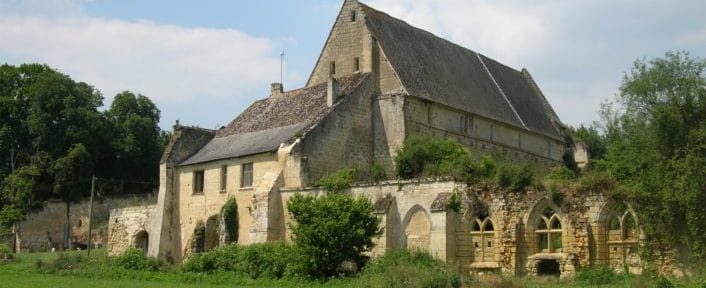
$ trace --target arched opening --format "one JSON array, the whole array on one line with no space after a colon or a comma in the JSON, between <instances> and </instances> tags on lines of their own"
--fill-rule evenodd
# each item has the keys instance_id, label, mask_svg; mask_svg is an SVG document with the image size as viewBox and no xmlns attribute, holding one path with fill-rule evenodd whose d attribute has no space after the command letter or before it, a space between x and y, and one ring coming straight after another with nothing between
<instances>
[{"instance_id":1,"label":"arched opening","mask_svg":"<svg viewBox=\"0 0 706 288\"><path fill-rule=\"evenodd\" d=\"M495 262L495 242L494 227L491 219L487 216L481 218L476 217L472 224L471 235L473 254L473 262L479 263L480 262Z\"/></svg>"},{"instance_id":2,"label":"arched opening","mask_svg":"<svg viewBox=\"0 0 706 288\"><path fill-rule=\"evenodd\" d=\"M626 267L639 267L639 255L637 250L638 244L639 233L636 219L634 214L628 209L627 205L620 203L615 207L607 220L606 227L607 232L605 245L607 254L606 257L608 265L616 270L622 270Z\"/></svg>"},{"instance_id":3,"label":"arched opening","mask_svg":"<svg viewBox=\"0 0 706 288\"><path fill-rule=\"evenodd\" d=\"M204 251L209 251L218 246L219 244L219 227L218 214L213 216L209 217L206 223L205 229L204 242Z\"/></svg>"},{"instance_id":4,"label":"arched opening","mask_svg":"<svg viewBox=\"0 0 706 288\"><path fill-rule=\"evenodd\" d=\"M430 243L430 232L431 226L429 217L425 210L419 206L415 206L408 214L405 228L406 244L406 248L409 250L428 250Z\"/></svg>"},{"instance_id":5,"label":"arched opening","mask_svg":"<svg viewBox=\"0 0 706 288\"><path fill-rule=\"evenodd\" d=\"M145 230L138 232L135 237L134 244L134 248L140 249L144 254L147 254L149 245L149 235Z\"/></svg>"},{"instance_id":6,"label":"arched opening","mask_svg":"<svg viewBox=\"0 0 706 288\"><path fill-rule=\"evenodd\" d=\"M535 221L536 225L536 229L534 231L536 241L535 244L539 253L562 253L562 228L560 219L553 208L545 208L543 211Z\"/></svg>"}]
</instances>

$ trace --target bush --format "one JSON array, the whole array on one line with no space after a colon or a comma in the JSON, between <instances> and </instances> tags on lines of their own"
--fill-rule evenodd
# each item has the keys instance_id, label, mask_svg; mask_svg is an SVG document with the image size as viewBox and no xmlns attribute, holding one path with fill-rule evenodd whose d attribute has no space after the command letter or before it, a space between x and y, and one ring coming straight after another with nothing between
<instances>
[{"instance_id":1,"label":"bush","mask_svg":"<svg viewBox=\"0 0 706 288\"><path fill-rule=\"evenodd\" d=\"M375 183L389 179L388 178L384 166L378 163L375 163L370 169L370 178L371 182Z\"/></svg>"},{"instance_id":2,"label":"bush","mask_svg":"<svg viewBox=\"0 0 706 288\"><path fill-rule=\"evenodd\" d=\"M571 170L565 166L564 165L560 165L552 168L549 172L545 177L545 179L550 180L564 181L568 181L576 179L576 174Z\"/></svg>"},{"instance_id":3,"label":"bush","mask_svg":"<svg viewBox=\"0 0 706 288\"><path fill-rule=\"evenodd\" d=\"M144 255L143 251L135 248L129 248L119 256L114 259L115 266L120 267L124 269L131 270L139 270L156 271L159 269L160 263L156 259L148 257Z\"/></svg>"},{"instance_id":4,"label":"bush","mask_svg":"<svg viewBox=\"0 0 706 288\"><path fill-rule=\"evenodd\" d=\"M402 147L397 153L394 160L396 165L396 172L398 176L404 179L409 179L424 176L442 176L443 172L449 172L442 170L456 159L462 157L468 153L460 144L452 140L447 140L425 135L413 135L405 140Z\"/></svg>"},{"instance_id":5,"label":"bush","mask_svg":"<svg viewBox=\"0 0 706 288\"><path fill-rule=\"evenodd\" d=\"M349 168L347 169L343 169L333 173L329 174L323 177L318 181L316 186L322 187L326 191L335 193L339 193L344 191L350 188L352 183L356 181L360 180L360 175L359 171L355 168Z\"/></svg>"},{"instance_id":6,"label":"bush","mask_svg":"<svg viewBox=\"0 0 706 288\"><path fill-rule=\"evenodd\" d=\"M412 252L405 250L391 250L373 260L364 268L363 275L377 274L387 281L386 286L391 287L461 287L464 280L454 267L448 265L442 261L425 252L416 251Z\"/></svg>"},{"instance_id":7,"label":"bush","mask_svg":"<svg viewBox=\"0 0 706 288\"><path fill-rule=\"evenodd\" d=\"M294 276L300 274L295 262L296 253L291 245L281 242L268 242L242 246L234 244L219 247L207 252L193 255L182 265L182 270L188 272L234 272L239 275L246 276L254 279L259 278L266 278L275 279L285 277Z\"/></svg>"},{"instance_id":8,"label":"bush","mask_svg":"<svg viewBox=\"0 0 706 288\"><path fill-rule=\"evenodd\" d=\"M353 198L348 195L337 193L328 193L320 197L297 194L291 198L287 205L288 209L296 223L292 228L293 238L298 253L306 263L299 263L306 271L309 276L318 277L326 277L338 275L341 271L340 266L344 261L352 261L360 265L364 262L365 258L362 253L371 249L373 245L372 238L380 235L382 231L379 227L380 219L373 214L374 206L367 198Z\"/></svg>"},{"instance_id":9,"label":"bush","mask_svg":"<svg viewBox=\"0 0 706 288\"><path fill-rule=\"evenodd\" d=\"M84 257L80 254L76 253L63 253L58 253L57 258L51 261L45 262L39 259L35 262L35 268L41 271L46 272L54 272L64 270L73 270L79 268L84 261Z\"/></svg>"},{"instance_id":10,"label":"bush","mask_svg":"<svg viewBox=\"0 0 706 288\"><path fill-rule=\"evenodd\" d=\"M609 284L617 280L618 276L611 268L605 265L594 266L588 267L579 271L576 275L577 280L586 284L593 285L604 285Z\"/></svg>"},{"instance_id":11,"label":"bush","mask_svg":"<svg viewBox=\"0 0 706 288\"><path fill-rule=\"evenodd\" d=\"M531 167L528 163L519 166L507 163L504 163L497 168L495 180L498 185L508 188L514 191L520 191L526 187L533 185L535 181L535 177Z\"/></svg>"},{"instance_id":12,"label":"bush","mask_svg":"<svg viewBox=\"0 0 706 288\"><path fill-rule=\"evenodd\" d=\"M617 187L617 183L615 179L609 174L604 172L594 171L589 171L583 172L582 176L578 180L578 187L580 191L609 191L613 190Z\"/></svg>"},{"instance_id":13,"label":"bush","mask_svg":"<svg viewBox=\"0 0 706 288\"><path fill-rule=\"evenodd\" d=\"M5 244L0 244L0 260L9 260L13 258L13 255L11 249Z\"/></svg>"}]
</instances>

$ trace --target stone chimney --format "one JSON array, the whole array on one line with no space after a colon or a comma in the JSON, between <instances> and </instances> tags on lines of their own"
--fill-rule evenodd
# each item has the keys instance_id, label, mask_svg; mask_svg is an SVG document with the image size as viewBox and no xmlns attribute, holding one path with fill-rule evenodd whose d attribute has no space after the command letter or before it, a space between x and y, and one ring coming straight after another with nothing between
<instances>
[{"instance_id":1,"label":"stone chimney","mask_svg":"<svg viewBox=\"0 0 706 288\"><path fill-rule=\"evenodd\" d=\"M282 83L281 83L276 82L271 84L271 95L269 96L278 96L283 94L283 87Z\"/></svg>"},{"instance_id":2,"label":"stone chimney","mask_svg":"<svg viewBox=\"0 0 706 288\"><path fill-rule=\"evenodd\" d=\"M339 99L340 95L340 89L339 84L336 79L330 77L327 83L327 105L330 107Z\"/></svg>"}]
</instances>

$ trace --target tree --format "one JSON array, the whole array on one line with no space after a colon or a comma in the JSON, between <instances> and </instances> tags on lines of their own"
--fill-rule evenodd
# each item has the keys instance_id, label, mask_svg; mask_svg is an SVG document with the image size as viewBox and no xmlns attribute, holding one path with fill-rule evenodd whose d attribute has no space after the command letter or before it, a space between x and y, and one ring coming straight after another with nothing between
<instances>
[{"instance_id":1,"label":"tree","mask_svg":"<svg viewBox=\"0 0 706 288\"><path fill-rule=\"evenodd\" d=\"M688 247L695 259L704 259L706 254L706 213L703 208L706 204L706 163L706 60L692 57L686 52L669 52L662 58L656 58L649 61L641 60L636 61L631 71L625 75L616 104L605 106L602 111L604 128L608 145L605 159L597 162L598 168L607 170L631 191L631 195L643 219L645 233L654 245L662 242L683 244Z\"/></svg>"},{"instance_id":2,"label":"tree","mask_svg":"<svg viewBox=\"0 0 706 288\"><path fill-rule=\"evenodd\" d=\"M140 94L136 95L128 91L116 95L106 115L111 122L116 132L112 142L115 151L113 175L119 178L146 181L153 181L157 179L159 160L164 148L161 138L161 131L158 125L160 118L160 111L150 99Z\"/></svg>"},{"instance_id":3,"label":"tree","mask_svg":"<svg viewBox=\"0 0 706 288\"><path fill-rule=\"evenodd\" d=\"M52 167L52 171L55 176L54 185L54 193L62 199L66 206L66 212L64 236L64 248L70 248L70 205L84 195L89 191L89 182L93 171L92 160L90 155L83 144L76 144L70 149L66 155L55 162Z\"/></svg>"},{"instance_id":4,"label":"tree","mask_svg":"<svg viewBox=\"0 0 706 288\"><path fill-rule=\"evenodd\" d=\"M352 261L361 265L364 261L363 252L368 251L373 247L372 239L382 233L379 227L380 219L373 214L374 208L371 202L364 198L354 198L349 195L341 193L327 193L323 196L319 197L296 194L288 203L288 209L297 224L292 227L293 239L296 247L301 253L306 262L304 269L307 269L310 275L316 277L327 277L337 275L342 261Z\"/></svg>"}]
</instances>

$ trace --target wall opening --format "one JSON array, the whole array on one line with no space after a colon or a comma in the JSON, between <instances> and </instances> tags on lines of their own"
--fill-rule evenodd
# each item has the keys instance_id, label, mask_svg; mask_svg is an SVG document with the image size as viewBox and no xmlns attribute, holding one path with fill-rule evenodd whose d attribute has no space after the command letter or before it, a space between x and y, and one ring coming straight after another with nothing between
<instances>
[{"instance_id":1,"label":"wall opening","mask_svg":"<svg viewBox=\"0 0 706 288\"><path fill-rule=\"evenodd\" d=\"M537 275L540 276L560 276L560 266L558 261L557 260L549 259L542 259L544 260L540 260L537 264Z\"/></svg>"},{"instance_id":2,"label":"wall opening","mask_svg":"<svg viewBox=\"0 0 706 288\"><path fill-rule=\"evenodd\" d=\"M204 251L209 251L218 246L219 244L219 226L218 215L214 215L209 218L206 223L204 239Z\"/></svg>"},{"instance_id":3,"label":"wall opening","mask_svg":"<svg viewBox=\"0 0 706 288\"><path fill-rule=\"evenodd\" d=\"M136 234L134 243L134 247L141 250L144 254L147 254L149 245L149 234L145 231L141 231Z\"/></svg>"},{"instance_id":4,"label":"wall opening","mask_svg":"<svg viewBox=\"0 0 706 288\"><path fill-rule=\"evenodd\" d=\"M427 251L430 246L430 232L431 226L428 214L420 206L416 209L414 208L407 217L408 221L405 228L406 246L408 250L420 250Z\"/></svg>"}]
</instances>

